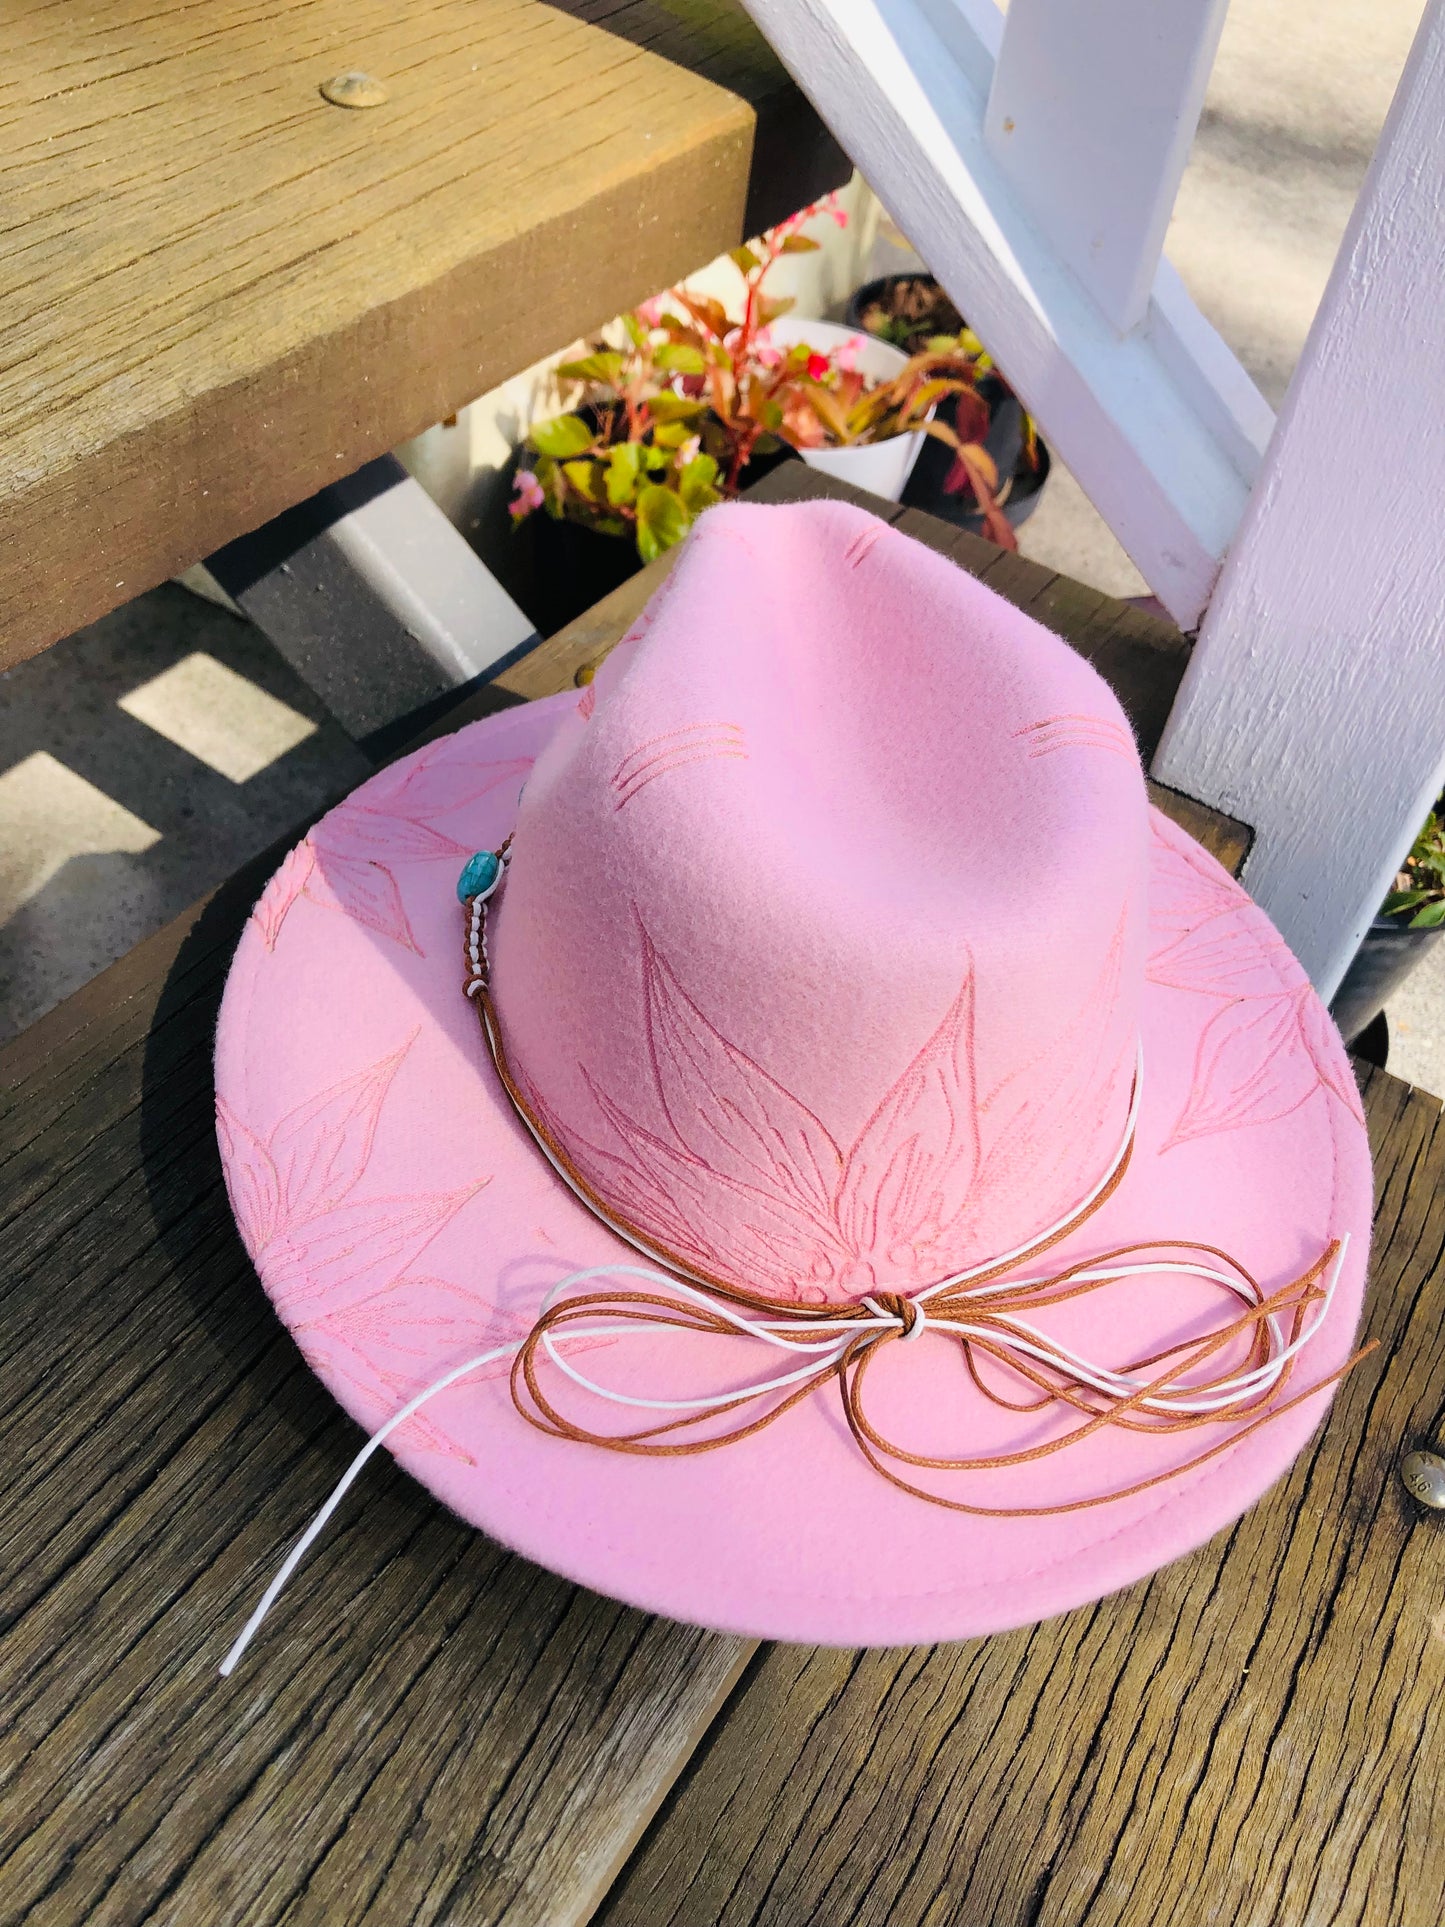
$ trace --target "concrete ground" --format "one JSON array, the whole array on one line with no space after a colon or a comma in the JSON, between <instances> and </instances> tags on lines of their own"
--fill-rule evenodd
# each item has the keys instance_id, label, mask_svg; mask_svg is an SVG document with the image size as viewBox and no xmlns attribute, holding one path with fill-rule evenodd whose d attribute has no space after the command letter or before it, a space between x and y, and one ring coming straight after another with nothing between
<instances>
[{"instance_id":1,"label":"concrete ground","mask_svg":"<svg viewBox=\"0 0 1445 1927\"><path fill-rule=\"evenodd\" d=\"M0 677L0 1041L22 1029L313 811L362 780L372 766L254 628L177 586L166 584Z\"/></svg>"},{"instance_id":2,"label":"concrete ground","mask_svg":"<svg viewBox=\"0 0 1445 1927\"><path fill-rule=\"evenodd\" d=\"M255 630L171 585L141 598L0 679L0 1039L25 1026L311 811L360 780L369 765ZM1273 403L1281 398L1318 301L1422 8L1413 0L1233 0L1201 127L1170 231L1169 253L1199 302ZM1024 551L1116 594L1143 594L1145 585L1069 474L1056 464L1041 507L1024 532ZM1392 1070L1445 1093L1445 945L1391 1008ZM880 242L873 272L903 264Z\"/></svg>"}]
</instances>

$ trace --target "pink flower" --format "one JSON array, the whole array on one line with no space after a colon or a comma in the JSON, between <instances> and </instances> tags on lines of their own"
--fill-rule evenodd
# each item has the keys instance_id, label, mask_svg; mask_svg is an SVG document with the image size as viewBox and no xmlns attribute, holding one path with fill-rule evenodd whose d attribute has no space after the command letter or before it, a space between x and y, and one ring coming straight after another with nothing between
<instances>
[{"instance_id":1,"label":"pink flower","mask_svg":"<svg viewBox=\"0 0 1445 1927\"><path fill-rule=\"evenodd\" d=\"M633 312L645 328L654 329L660 325L663 311L663 299L659 296L640 303Z\"/></svg>"},{"instance_id":2,"label":"pink flower","mask_svg":"<svg viewBox=\"0 0 1445 1927\"><path fill-rule=\"evenodd\" d=\"M779 366L784 358L783 350L776 345L764 331L760 331L755 337L752 347L752 354L759 366L770 369Z\"/></svg>"},{"instance_id":3,"label":"pink flower","mask_svg":"<svg viewBox=\"0 0 1445 1927\"><path fill-rule=\"evenodd\" d=\"M513 487L513 499L508 508L514 522L519 522L535 510L543 506L545 494L532 469L522 468L515 475Z\"/></svg>"},{"instance_id":4,"label":"pink flower","mask_svg":"<svg viewBox=\"0 0 1445 1927\"><path fill-rule=\"evenodd\" d=\"M859 353L864 344L861 336L853 335L834 354L834 365L842 372L854 372L857 368Z\"/></svg>"},{"instance_id":5,"label":"pink flower","mask_svg":"<svg viewBox=\"0 0 1445 1927\"><path fill-rule=\"evenodd\" d=\"M826 356L816 351L811 351L807 363L807 372L809 377L815 381L821 381L830 371L831 364Z\"/></svg>"},{"instance_id":6,"label":"pink flower","mask_svg":"<svg viewBox=\"0 0 1445 1927\"><path fill-rule=\"evenodd\" d=\"M700 453L700 436L694 435L679 446L677 453L677 460L679 468L684 468Z\"/></svg>"}]
</instances>

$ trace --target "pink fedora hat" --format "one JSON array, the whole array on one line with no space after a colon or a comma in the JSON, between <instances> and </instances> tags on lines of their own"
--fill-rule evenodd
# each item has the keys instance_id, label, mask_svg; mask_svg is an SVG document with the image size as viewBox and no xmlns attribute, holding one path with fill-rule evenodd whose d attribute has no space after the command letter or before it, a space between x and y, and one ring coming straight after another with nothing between
<instances>
[{"instance_id":1,"label":"pink fedora hat","mask_svg":"<svg viewBox=\"0 0 1445 1927\"><path fill-rule=\"evenodd\" d=\"M216 1049L219 1133L234 1212L265 1288L314 1369L351 1413L461 1516L566 1576L645 1608L743 1633L848 1644L960 1638L1020 1624L1103 1595L1196 1546L1256 1500L1306 1442L1351 1356L1365 1269L1372 1192L1363 1116L1341 1041L1298 965L1250 898L1182 831L1150 809L1130 728L1108 687L1069 647L946 561L853 508L821 504L711 510L653 603L589 688L497 715L430 746L363 785L292 852L255 908L229 976Z\"/></svg>"}]
</instances>

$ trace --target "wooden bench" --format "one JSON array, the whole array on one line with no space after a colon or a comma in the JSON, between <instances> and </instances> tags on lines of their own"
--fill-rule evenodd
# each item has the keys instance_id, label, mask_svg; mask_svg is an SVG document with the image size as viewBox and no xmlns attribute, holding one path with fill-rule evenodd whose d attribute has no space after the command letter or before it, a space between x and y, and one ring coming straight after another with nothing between
<instances>
[{"instance_id":1,"label":"wooden bench","mask_svg":"<svg viewBox=\"0 0 1445 1927\"><path fill-rule=\"evenodd\" d=\"M1027 1631L927 1651L770 1648L649 1618L534 1569L461 1524L387 1461L377 1464L291 1586L247 1665L223 1684L215 1667L266 1576L349 1460L358 1439L271 1313L232 1227L211 1129L210 1035L230 953L274 852L93 982L0 1054L0 1213L8 1262L0 1295L0 1519L0 1922L50 1927L575 1927L1201 1927L1435 1927L1445 1916L1445 1819L1439 1797L1445 1538L1399 1487L1397 1457L1437 1431L1445 1372L1445 1130L1438 1101L1379 1071L1364 1076L1379 1195L1367 1328L1381 1346L1346 1382L1321 1432L1282 1484L1231 1530L1146 1583ZM1109 674L1145 740L1161 721L1189 648L1175 630L988 545L895 510L896 519L1071 636ZM451 722L567 684L611 646L649 585L639 580L458 709ZM1243 853L1238 825L1190 817L1226 857ZM764 485L775 500L820 484L792 467Z\"/></svg>"}]
</instances>

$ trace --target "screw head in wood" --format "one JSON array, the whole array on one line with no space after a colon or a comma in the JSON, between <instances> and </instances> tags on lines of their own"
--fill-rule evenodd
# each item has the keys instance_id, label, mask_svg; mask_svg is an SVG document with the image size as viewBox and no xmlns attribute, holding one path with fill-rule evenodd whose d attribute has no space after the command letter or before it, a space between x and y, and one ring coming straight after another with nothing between
<instances>
[{"instance_id":1,"label":"screw head in wood","mask_svg":"<svg viewBox=\"0 0 1445 1927\"><path fill-rule=\"evenodd\" d=\"M1429 1451L1411 1451L1400 1461L1399 1471L1402 1482L1411 1495L1422 1505L1433 1510L1445 1510L1445 1458Z\"/></svg>"},{"instance_id":2,"label":"screw head in wood","mask_svg":"<svg viewBox=\"0 0 1445 1927\"><path fill-rule=\"evenodd\" d=\"M341 73L321 83L320 91L324 98L333 104L354 109L362 109L380 106L389 100L389 89L375 77L359 70L354 70Z\"/></svg>"}]
</instances>

